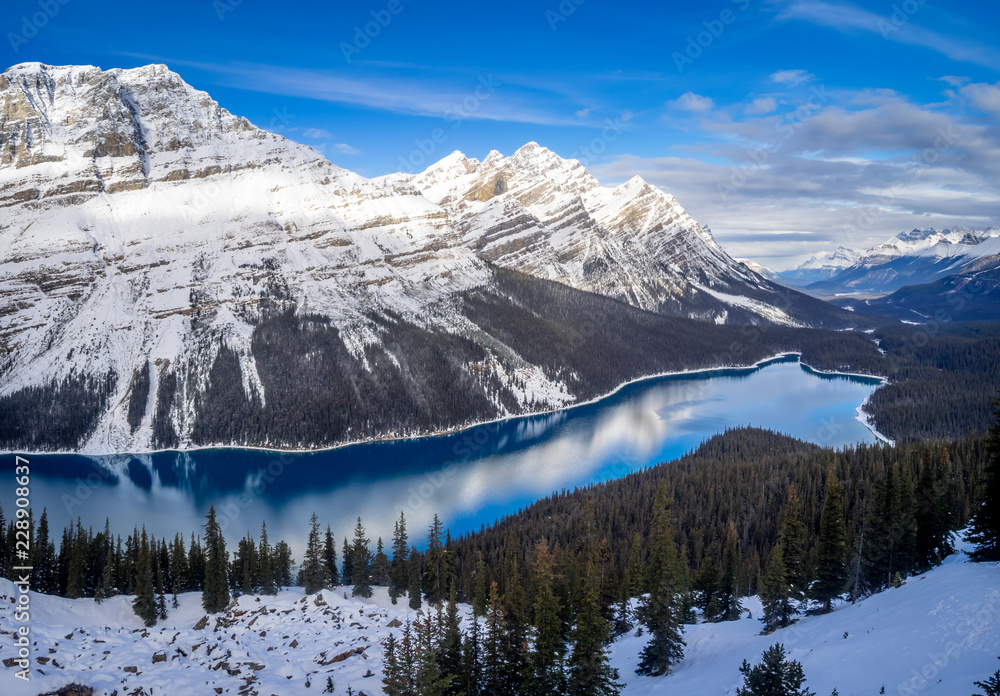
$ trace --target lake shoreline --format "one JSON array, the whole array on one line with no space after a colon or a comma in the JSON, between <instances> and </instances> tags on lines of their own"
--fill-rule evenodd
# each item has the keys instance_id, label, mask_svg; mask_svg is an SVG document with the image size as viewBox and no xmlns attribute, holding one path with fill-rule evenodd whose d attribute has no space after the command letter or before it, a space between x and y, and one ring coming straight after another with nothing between
<instances>
[{"instance_id":1,"label":"lake shoreline","mask_svg":"<svg viewBox=\"0 0 1000 696\"><path fill-rule=\"evenodd\" d=\"M688 370L664 372L640 377L623 382L610 391L588 400L550 409L521 414L514 414L423 434L399 436L388 436L355 440L321 448L299 449L288 449L243 445L216 444L179 448L149 449L126 452L117 452L74 450L38 451L34 452L12 451L0 452L0 455L45 456L72 455L97 458L141 456L168 453L183 454L219 450L241 450L284 455L318 454L353 447L373 444L420 440L458 434L478 428L516 420L567 412L611 398L630 386L653 380L677 377L694 377L721 372L753 372L773 364L786 361L794 355L798 358L797 362L804 370L821 376L844 377L876 381L883 385L889 381L884 376L821 370L802 361L802 354L798 351L785 351L762 359L750 365L742 366L721 366ZM895 441L878 432L862 410L868 399L856 408L856 418L880 441L891 444Z\"/></svg>"}]
</instances>

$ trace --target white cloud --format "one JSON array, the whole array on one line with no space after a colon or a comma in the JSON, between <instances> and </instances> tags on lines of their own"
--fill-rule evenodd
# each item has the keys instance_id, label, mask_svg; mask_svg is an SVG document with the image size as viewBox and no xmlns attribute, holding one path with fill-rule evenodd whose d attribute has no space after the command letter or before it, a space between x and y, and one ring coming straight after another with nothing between
<instances>
[{"instance_id":1,"label":"white cloud","mask_svg":"<svg viewBox=\"0 0 1000 696\"><path fill-rule=\"evenodd\" d=\"M787 70L780 70L775 72L770 76L770 80L775 83L787 85L793 87L816 78L814 74L805 70L799 69L791 69Z\"/></svg>"},{"instance_id":2,"label":"white cloud","mask_svg":"<svg viewBox=\"0 0 1000 696\"><path fill-rule=\"evenodd\" d=\"M745 108L745 114L752 115L767 114L775 111L777 107L777 100L773 97L760 97L755 100Z\"/></svg>"},{"instance_id":3,"label":"white cloud","mask_svg":"<svg viewBox=\"0 0 1000 696\"><path fill-rule=\"evenodd\" d=\"M1000 115L1000 83L995 84L981 83L972 83L961 88L961 92L979 110L997 115Z\"/></svg>"},{"instance_id":4,"label":"white cloud","mask_svg":"<svg viewBox=\"0 0 1000 696\"><path fill-rule=\"evenodd\" d=\"M715 104L711 98L696 94L692 92L686 92L677 99L668 102L668 106L675 109L695 112L708 110L714 108Z\"/></svg>"},{"instance_id":5,"label":"white cloud","mask_svg":"<svg viewBox=\"0 0 1000 696\"><path fill-rule=\"evenodd\" d=\"M575 112L576 116L583 118L587 118L593 110L589 108L585 108Z\"/></svg>"},{"instance_id":6,"label":"white cloud","mask_svg":"<svg viewBox=\"0 0 1000 696\"><path fill-rule=\"evenodd\" d=\"M309 128L303 132L303 137L318 139L328 139L333 136L329 131L318 128Z\"/></svg>"},{"instance_id":7,"label":"white cloud","mask_svg":"<svg viewBox=\"0 0 1000 696\"><path fill-rule=\"evenodd\" d=\"M971 78L962 76L945 75L938 79L954 87L956 86L960 86L969 82Z\"/></svg>"},{"instance_id":8,"label":"white cloud","mask_svg":"<svg viewBox=\"0 0 1000 696\"><path fill-rule=\"evenodd\" d=\"M917 23L921 18L916 15L923 3L918 5L918 10L907 16L903 25L895 22L891 13L878 14L847 3L832 3L821 0L794 0L779 15L779 19L796 19L833 28L843 33L862 31L874 33L889 41L924 47L944 55L953 60L976 64L997 69L1000 65L1000 53L991 46L977 45L963 38L952 38L922 27Z\"/></svg>"},{"instance_id":9,"label":"white cloud","mask_svg":"<svg viewBox=\"0 0 1000 696\"><path fill-rule=\"evenodd\" d=\"M361 154L361 151L357 149L346 143L334 143L332 146L334 149L343 154L352 155L357 155Z\"/></svg>"}]
</instances>

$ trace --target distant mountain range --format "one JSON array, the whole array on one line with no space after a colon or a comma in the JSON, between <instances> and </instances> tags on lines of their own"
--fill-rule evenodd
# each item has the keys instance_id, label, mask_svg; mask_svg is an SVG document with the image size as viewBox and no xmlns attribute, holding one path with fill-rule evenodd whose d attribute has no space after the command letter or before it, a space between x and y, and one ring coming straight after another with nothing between
<instances>
[{"instance_id":1,"label":"distant mountain range","mask_svg":"<svg viewBox=\"0 0 1000 696\"><path fill-rule=\"evenodd\" d=\"M1000 256L1000 227L990 227L980 231L960 227L939 231L932 228L899 233L885 242L860 253L841 247L835 252L813 258L796 268L777 274L787 284L804 288L808 292L820 296L871 294L888 294L908 285L925 285L952 275L971 271L980 260Z\"/></svg>"},{"instance_id":2,"label":"distant mountain range","mask_svg":"<svg viewBox=\"0 0 1000 696\"><path fill-rule=\"evenodd\" d=\"M673 197L637 178L605 188L579 163L531 142L507 158L494 150L482 161L455 152L418 175L398 174L368 179L336 166L314 151L234 116L161 64L123 71L26 63L0 74L0 448L126 451L232 442L270 446L307 446L427 431L467 422L563 405L600 389L599 368L574 372L531 353L511 326L531 336L566 330L564 308L585 306L613 317L602 302L624 302L619 318L633 328L650 323L640 312L709 323L848 328L859 320L841 309L780 285L731 258ZM630 364L631 373L748 357L742 351L698 350L696 339L654 362ZM558 295L563 317L555 317L531 279L559 282L577 295ZM495 322L502 311L512 322L502 331ZM584 335L604 329L570 326Z\"/></svg>"}]
</instances>

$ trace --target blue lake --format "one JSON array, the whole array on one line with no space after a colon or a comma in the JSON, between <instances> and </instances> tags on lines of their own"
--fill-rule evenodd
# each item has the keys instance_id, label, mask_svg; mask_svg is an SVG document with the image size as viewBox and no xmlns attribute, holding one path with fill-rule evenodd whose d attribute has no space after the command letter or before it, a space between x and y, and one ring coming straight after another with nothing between
<instances>
[{"instance_id":1,"label":"blue lake","mask_svg":"<svg viewBox=\"0 0 1000 696\"><path fill-rule=\"evenodd\" d=\"M80 515L85 525L100 527L108 516L113 530L124 534L140 524L159 536L198 530L210 504L215 504L230 547L249 530L256 536L264 519L272 539L285 538L299 551L313 510L340 538L350 533L359 514L372 537L389 539L399 511L405 511L412 540L417 542L436 512L454 535L477 528L552 492L618 477L653 464L677 458L728 427L747 425L768 428L832 448L876 439L856 417L856 410L879 384L877 379L818 374L801 365L793 355L755 368L656 378L634 383L597 402L554 413L487 424L456 433L411 440L369 443L314 453L285 453L238 449L223 449L96 457L73 455L30 455L33 508L45 507L56 530ZM0 499L9 518L14 505L12 484L0 487ZM2 455L0 464L6 479L13 475L14 455Z\"/></svg>"}]
</instances>

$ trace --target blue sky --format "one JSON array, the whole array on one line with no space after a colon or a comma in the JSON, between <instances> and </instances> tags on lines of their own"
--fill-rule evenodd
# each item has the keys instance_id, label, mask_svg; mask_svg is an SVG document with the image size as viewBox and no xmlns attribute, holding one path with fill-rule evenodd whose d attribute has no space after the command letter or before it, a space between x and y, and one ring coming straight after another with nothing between
<instances>
[{"instance_id":1,"label":"blue sky","mask_svg":"<svg viewBox=\"0 0 1000 696\"><path fill-rule=\"evenodd\" d=\"M90 0L7 0L2 22L7 63L92 64L106 68L165 63L233 112L323 152L333 161L367 176L421 168L457 149L481 159L493 148L508 154L530 140L582 161L605 183L617 183L637 174L670 192L736 256L754 258L779 269L839 243L860 249L910 227L1000 224L1000 49L1000 15L991 2L847 2L820 0L721 0L657 5L599 0L481 4L411 0L276 3L257 0L181 0L168 3L127 3Z\"/></svg>"}]
</instances>

